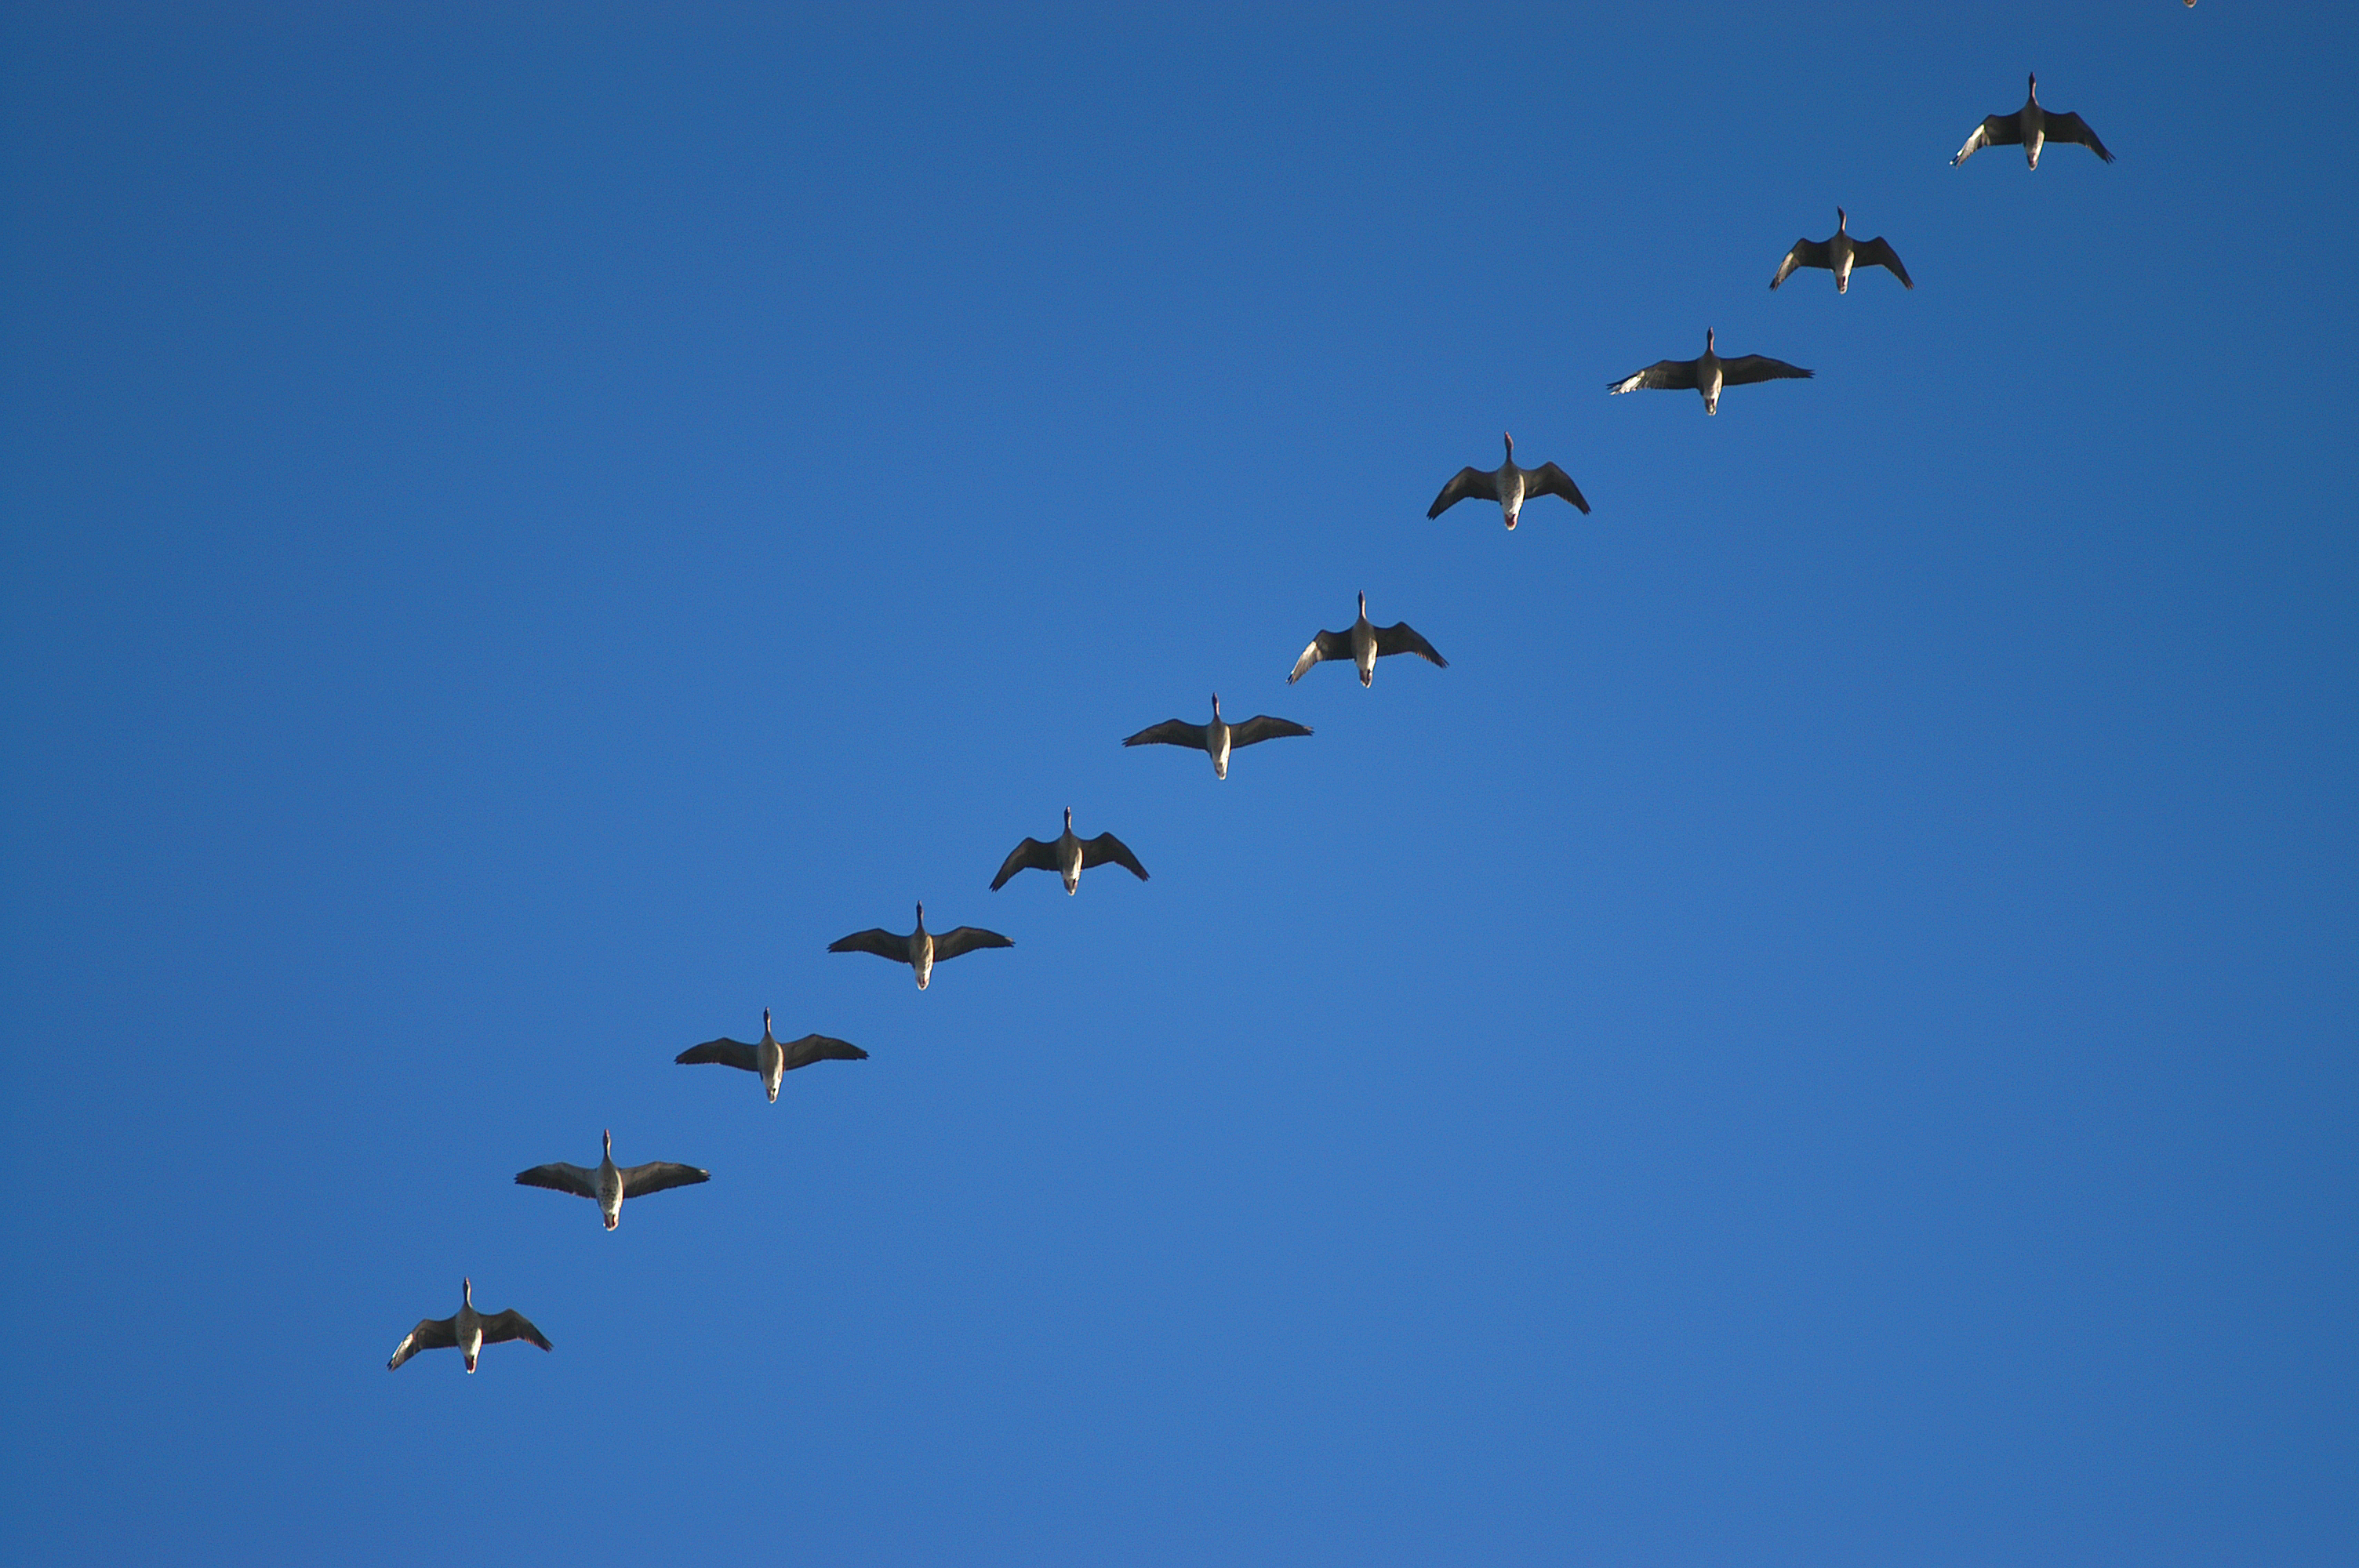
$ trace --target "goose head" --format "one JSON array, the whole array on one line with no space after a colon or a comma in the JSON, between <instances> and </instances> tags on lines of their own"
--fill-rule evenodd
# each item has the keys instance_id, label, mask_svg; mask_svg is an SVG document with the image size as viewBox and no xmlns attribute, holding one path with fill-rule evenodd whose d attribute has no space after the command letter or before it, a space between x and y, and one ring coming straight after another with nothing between
<instances>
[{"instance_id":1,"label":"goose head","mask_svg":"<svg viewBox=\"0 0 2359 1568\"><path fill-rule=\"evenodd\" d=\"M462 1306L472 1307L472 1284L471 1278L462 1278Z\"/></svg>"},{"instance_id":2,"label":"goose head","mask_svg":"<svg viewBox=\"0 0 2359 1568\"><path fill-rule=\"evenodd\" d=\"M1838 211L1838 233L1840 234L1847 232L1847 214L1844 209L1839 206Z\"/></svg>"},{"instance_id":3,"label":"goose head","mask_svg":"<svg viewBox=\"0 0 2359 1568\"><path fill-rule=\"evenodd\" d=\"M1715 338L1713 330L1708 327L1706 351L1707 355L1712 355L1716 352L1714 347Z\"/></svg>"},{"instance_id":4,"label":"goose head","mask_svg":"<svg viewBox=\"0 0 2359 1568\"><path fill-rule=\"evenodd\" d=\"M1365 611L1365 600L1364 591L1361 590L1358 594L1358 618L1363 621L1366 620Z\"/></svg>"},{"instance_id":5,"label":"goose head","mask_svg":"<svg viewBox=\"0 0 2359 1568\"><path fill-rule=\"evenodd\" d=\"M764 1032L766 1040L770 1038L772 1033L771 1016L771 1011L766 1007L764 1011L765 1028Z\"/></svg>"},{"instance_id":6,"label":"goose head","mask_svg":"<svg viewBox=\"0 0 2359 1568\"><path fill-rule=\"evenodd\" d=\"M1514 461L1513 451L1513 440L1511 433L1503 432L1503 440L1505 448L1506 463L1512 465Z\"/></svg>"},{"instance_id":7,"label":"goose head","mask_svg":"<svg viewBox=\"0 0 2359 1568\"><path fill-rule=\"evenodd\" d=\"M1069 805L1064 810L1064 832L1068 835L1071 835L1073 830L1071 822L1072 811Z\"/></svg>"},{"instance_id":8,"label":"goose head","mask_svg":"<svg viewBox=\"0 0 2359 1568\"><path fill-rule=\"evenodd\" d=\"M2027 87L2027 101L2033 103L2037 103L2037 82L2036 72L2028 73Z\"/></svg>"},{"instance_id":9,"label":"goose head","mask_svg":"<svg viewBox=\"0 0 2359 1568\"><path fill-rule=\"evenodd\" d=\"M923 906L921 901L916 903L916 927L919 932L924 931L923 919Z\"/></svg>"},{"instance_id":10,"label":"goose head","mask_svg":"<svg viewBox=\"0 0 2359 1568\"><path fill-rule=\"evenodd\" d=\"M603 1157L607 1162L611 1162L611 1130L604 1130L602 1133L602 1141Z\"/></svg>"},{"instance_id":11,"label":"goose head","mask_svg":"<svg viewBox=\"0 0 2359 1568\"><path fill-rule=\"evenodd\" d=\"M1212 693L1212 704L1213 719L1216 723L1222 721L1220 701L1217 693Z\"/></svg>"}]
</instances>

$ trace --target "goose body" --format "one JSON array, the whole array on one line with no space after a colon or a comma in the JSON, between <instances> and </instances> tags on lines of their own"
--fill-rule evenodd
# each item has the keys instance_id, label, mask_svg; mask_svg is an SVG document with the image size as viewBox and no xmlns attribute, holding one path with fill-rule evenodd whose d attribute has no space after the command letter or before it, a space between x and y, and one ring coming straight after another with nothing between
<instances>
[{"instance_id":1,"label":"goose body","mask_svg":"<svg viewBox=\"0 0 2359 1568\"><path fill-rule=\"evenodd\" d=\"M916 931L905 936L877 927L846 935L829 946L829 952L865 951L912 967L919 989L928 989L933 965L982 947L1013 947L1013 941L997 933L964 925L938 935L926 930L923 921L923 907L920 902L917 906Z\"/></svg>"},{"instance_id":2,"label":"goose body","mask_svg":"<svg viewBox=\"0 0 2359 1568\"><path fill-rule=\"evenodd\" d=\"M2038 101L2036 72L2028 77L2027 101L2024 108L2012 114L1987 116L1970 136L1951 161L1954 168L1984 146L2023 145L2028 168L2037 169L2043 147L2050 142L2083 145L2106 163L2115 159L2079 114L2045 109Z\"/></svg>"},{"instance_id":3,"label":"goose body","mask_svg":"<svg viewBox=\"0 0 2359 1568\"><path fill-rule=\"evenodd\" d=\"M1641 389L1694 389L1703 397L1708 415L1715 414L1718 400L1725 387L1777 379L1813 377L1814 372L1758 354L1726 360L1717 355L1713 330L1708 328L1705 353L1697 359L1686 361L1662 361L1617 382L1609 383L1609 394L1619 395Z\"/></svg>"},{"instance_id":4,"label":"goose body","mask_svg":"<svg viewBox=\"0 0 2359 1568\"><path fill-rule=\"evenodd\" d=\"M514 1179L519 1184L563 1192L592 1199L600 1207L606 1229L618 1228L621 1207L626 1195L643 1195L674 1187L706 1183L710 1178L708 1171L668 1162L655 1162L633 1167L618 1167L612 1159L610 1130L603 1134L603 1152L600 1166L591 1170L566 1162L547 1163L520 1173Z\"/></svg>"},{"instance_id":5,"label":"goose body","mask_svg":"<svg viewBox=\"0 0 2359 1568\"><path fill-rule=\"evenodd\" d=\"M1129 870L1142 881L1149 877L1132 851L1110 832L1084 841L1073 831L1071 807L1064 811L1064 827L1059 838L1046 842L1027 837L1005 860L990 888L995 892L1024 869L1053 870L1060 876L1069 895L1076 893L1082 871L1110 861Z\"/></svg>"},{"instance_id":6,"label":"goose body","mask_svg":"<svg viewBox=\"0 0 2359 1568\"><path fill-rule=\"evenodd\" d=\"M716 1063L757 1074L771 1103L776 1104L784 1074L822 1060L865 1060L869 1053L848 1042L811 1033L793 1042L778 1042L772 1033L770 1010L764 1009L764 1035L758 1043L747 1044L725 1037L690 1047L674 1059L679 1064Z\"/></svg>"},{"instance_id":7,"label":"goose body","mask_svg":"<svg viewBox=\"0 0 2359 1568\"><path fill-rule=\"evenodd\" d=\"M1212 694L1212 718L1209 724L1198 725L1176 719L1154 725L1123 741L1125 746L1166 744L1202 750L1211 757L1217 779L1224 780L1233 749L1253 745L1272 738L1311 735L1311 729L1290 720L1261 715L1233 726L1223 719L1217 694Z\"/></svg>"},{"instance_id":8,"label":"goose body","mask_svg":"<svg viewBox=\"0 0 2359 1568\"><path fill-rule=\"evenodd\" d=\"M1506 527L1516 528L1524 502L1541 495L1560 495L1586 515L1592 509L1575 483L1562 469L1551 460L1536 469L1522 469L1514 461L1512 435L1503 433L1506 457L1500 469L1485 471L1464 466L1440 492L1429 511L1429 518L1435 518L1460 501L1472 498L1495 501L1501 508Z\"/></svg>"},{"instance_id":9,"label":"goose body","mask_svg":"<svg viewBox=\"0 0 2359 1568\"><path fill-rule=\"evenodd\" d=\"M1288 678L1289 685L1297 681L1313 665L1321 661L1350 658L1356 666L1363 688L1371 686L1375 662L1379 657L1413 653L1439 667L1447 667L1447 661L1420 635L1404 622L1377 629L1366 616L1364 592L1358 595L1359 611L1353 625L1344 633L1320 631L1299 657Z\"/></svg>"},{"instance_id":10,"label":"goose body","mask_svg":"<svg viewBox=\"0 0 2359 1568\"><path fill-rule=\"evenodd\" d=\"M1847 233L1847 212L1839 206L1837 232L1825 242L1798 239L1768 285L1773 291L1794 271L1801 267L1826 268L1833 273L1838 294L1845 293L1854 266L1886 266L1909 289L1914 285L1896 254L1882 236L1860 243Z\"/></svg>"},{"instance_id":11,"label":"goose body","mask_svg":"<svg viewBox=\"0 0 2359 1568\"><path fill-rule=\"evenodd\" d=\"M522 1339L547 1351L554 1346L525 1316L512 1309L495 1314L481 1314L472 1304L472 1279L462 1279L462 1306L451 1319L422 1319L399 1344L387 1363L388 1370L396 1369L419 1351L453 1346L462 1350L466 1373L473 1374L484 1345Z\"/></svg>"}]
</instances>

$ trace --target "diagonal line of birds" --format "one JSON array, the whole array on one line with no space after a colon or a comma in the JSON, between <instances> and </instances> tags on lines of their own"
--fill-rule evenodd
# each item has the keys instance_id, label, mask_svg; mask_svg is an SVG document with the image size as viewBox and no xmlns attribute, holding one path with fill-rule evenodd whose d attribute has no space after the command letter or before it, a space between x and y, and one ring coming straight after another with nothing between
<instances>
[{"instance_id":1,"label":"diagonal line of birds","mask_svg":"<svg viewBox=\"0 0 2359 1568\"><path fill-rule=\"evenodd\" d=\"M710 1182L709 1171L668 1160L618 1167L608 1130L598 1166L548 1162L518 1173L516 1184L575 1195L597 1202L606 1230L616 1230L625 1198ZM1812 379L1816 372L1761 354L1722 357L1707 327L1703 354L1694 359L1663 360L1606 384L1612 395L1644 390L1694 390L1712 416L1725 389L1775 380ZM1529 470L1517 465L1510 433L1501 465L1490 470L1463 466L1440 490L1426 514L1430 520L1468 499L1496 503L1506 529L1515 530L1527 502L1558 496L1586 515L1593 508L1572 478L1553 460ZM859 1045L815 1033L781 1043L765 1009L763 1036L751 1044L725 1037L691 1046L674 1058L680 1065L719 1064L756 1075L774 1105L785 1074L824 1061L867 1059ZM1354 622L1343 632L1318 631L1285 678L1290 687L1321 662L1352 661L1363 688L1371 687L1378 659L1407 654L1445 669L1449 661L1407 622L1374 625L1362 592ZM2021 146L2032 171L2049 145L2082 145L2107 164L2114 157L2081 115L2041 106L2033 73L2022 109L1984 118L1950 162L1958 167L1984 146ZM551 1351L551 1342L517 1310L484 1314L473 1306L470 1278L462 1279L461 1308L450 1318L420 1320L399 1343L386 1365L396 1369L422 1350L457 1347L471 1375L485 1345L522 1340ZM1167 719L1124 739L1123 746L1174 746L1207 753L1216 780L1225 780L1234 752L1271 740L1312 736L1308 725L1265 714L1231 723L1214 693L1208 722ZM875 926L831 942L828 951L872 954L911 968L918 989L929 989L935 966L973 951L1015 946L1002 933L970 925L929 932L919 902L913 932L904 935ZM995 892L1025 870L1051 871L1074 895L1084 871L1112 862L1145 882L1149 873L1128 846L1109 831L1086 839L1077 836L1068 806L1062 833L1049 841L1027 837L1009 852L989 887ZM1848 211L1838 206L1836 231L1827 240L1797 239L1768 282L1773 292L1801 268L1830 270L1838 294L1846 294L1854 270L1881 266L1911 291L1915 284L1893 246L1882 236L1861 241L1848 233Z\"/></svg>"}]
</instances>

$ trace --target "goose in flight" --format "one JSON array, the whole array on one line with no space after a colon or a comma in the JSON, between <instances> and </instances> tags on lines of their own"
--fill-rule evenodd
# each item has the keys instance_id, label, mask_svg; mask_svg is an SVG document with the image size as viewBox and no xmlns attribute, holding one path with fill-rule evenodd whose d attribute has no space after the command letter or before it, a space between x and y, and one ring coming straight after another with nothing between
<instances>
[{"instance_id":1,"label":"goose in flight","mask_svg":"<svg viewBox=\"0 0 2359 1568\"><path fill-rule=\"evenodd\" d=\"M1364 591L1358 595L1359 611L1353 626L1343 632L1320 631L1298 660L1288 678L1289 685L1299 680L1312 665L1323 660L1350 659L1355 663L1363 687L1371 686L1375 664L1378 657L1413 653L1439 667L1447 667L1447 662L1422 636L1404 622L1383 628L1375 627L1365 614Z\"/></svg>"},{"instance_id":2,"label":"goose in flight","mask_svg":"<svg viewBox=\"0 0 2359 1568\"><path fill-rule=\"evenodd\" d=\"M1075 894L1082 871L1109 862L1119 864L1145 881L1149 876L1132 851L1109 831L1085 841L1073 833L1071 806L1064 811L1064 829L1056 840L1045 842L1027 837L1008 854L990 887L995 892L1024 869L1056 871L1063 880L1068 895Z\"/></svg>"},{"instance_id":3,"label":"goose in flight","mask_svg":"<svg viewBox=\"0 0 2359 1568\"><path fill-rule=\"evenodd\" d=\"M618 1227L620 1209L626 1195L641 1195L679 1186L706 1183L710 1178L707 1171L674 1162L656 1162L631 1167L618 1167L612 1159L610 1130L603 1134L603 1158L594 1170L561 1162L540 1165L520 1173L514 1178L517 1184L554 1190L592 1199L601 1207L605 1227L611 1231Z\"/></svg>"},{"instance_id":4,"label":"goose in flight","mask_svg":"<svg viewBox=\"0 0 2359 1568\"><path fill-rule=\"evenodd\" d=\"M829 952L866 952L913 967L918 989L928 989L933 965L979 948L1014 946L1012 941L998 933L964 925L940 934L930 933L924 927L922 902L918 903L916 930L907 936L875 928L849 935L829 945Z\"/></svg>"},{"instance_id":5,"label":"goose in flight","mask_svg":"<svg viewBox=\"0 0 2359 1568\"><path fill-rule=\"evenodd\" d=\"M549 1352L554 1346L523 1314L512 1309L495 1314L481 1314L472 1304L472 1280L462 1278L462 1304L457 1314L447 1319L422 1319L397 1346L387 1364L388 1370L397 1368L417 1353L436 1348L458 1347L462 1351L466 1373L473 1374L484 1345L523 1339Z\"/></svg>"},{"instance_id":6,"label":"goose in flight","mask_svg":"<svg viewBox=\"0 0 2359 1568\"><path fill-rule=\"evenodd\" d=\"M1882 236L1863 242L1847 235L1847 212L1838 206L1838 231L1824 243L1799 238L1789 251L1768 287L1774 291L1797 268L1809 267L1832 270L1838 293L1845 293L1854 266L1886 266L1909 289L1914 286L1899 259Z\"/></svg>"},{"instance_id":7,"label":"goose in flight","mask_svg":"<svg viewBox=\"0 0 2359 1568\"><path fill-rule=\"evenodd\" d=\"M1274 738L1311 735L1311 729L1293 721L1262 715L1233 726L1223 719L1216 692L1212 697L1212 718L1209 724L1198 725L1175 718L1142 730L1122 741L1125 746L1164 744L1202 750L1210 755L1218 779L1225 780L1231 751Z\"/></svg>"},{"instance_id":8,"label":"goose in flight","mask_svg":"<svg viewBox=\"0 0 2359 1568\"><path fill-rule=\"evenodd\" d=\"M2085 146L2106 163L2115 159L2079 114L2045 110L2037 100L2037 73L2030 74L2027 103L2015 114L1987 116L1970 136L1951 161L1954 168L1984 146L2024 145L2028 168L2037 169L2044 144L2071 143Z\"/></svg>"},{"instance_id":9,"label":"goose in flight","mask_svg":"<svg viewBox=\"0 0 2359 1568\"><path fill-rule=\"evenodd\" d=\"M1757 354L1725 360L1715 354L1713 331L1708 328L1705 354L1692 361L1661 361L1623 380L1609 384L1609 393L1618 395L1642 389L1695 389L1703 396L1708 415L1715 414L1719 398L1724 387L1784 378L1811 378L1815 372Z\"/></svg>"},{"instance_id":10,"label":"goose in flight","mask_svg":"<svg viewBox=\"0 0 2359 1568\"><path fill-rule=\"evenodd\" d=\"M1586 515L1592 509L1572 479L1552 460L1537 469L1520 469L1514 460L1512 434L1503 433L1506 458L1500 468L1487 472L1466 466L1442 488L1429 511L1430 520L1468 497L1496 502L1501 507L1506 528L1516 528L1524 502L1543 495L1560 495Z\"/></svg>"},{"instance_id":11,"label":"goose in flight","mask_svg":"<svg viewBox=\"0 0 2359 1568\"><path fill-rule=\"evenodd\" d=\"M865 1060L870 1053L843 1040L811 1033L792 1042L779 1042L772 1035L770 1010L764 1009L764 1033L759 1043L746 1044L725 1037L690 1047L675 1058L677 1064L719 1064L758 1074L771 1104L777 1102L783 1074L824 1060Z\"/></svg>"}]
</instances>

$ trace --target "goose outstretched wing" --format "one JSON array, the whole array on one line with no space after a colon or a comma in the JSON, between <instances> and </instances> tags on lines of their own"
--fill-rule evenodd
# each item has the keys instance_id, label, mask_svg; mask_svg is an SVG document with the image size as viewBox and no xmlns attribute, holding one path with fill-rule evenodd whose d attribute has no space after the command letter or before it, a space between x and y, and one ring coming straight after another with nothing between
<instances>
[{"instance_id":1,"label":"goose outstretched wing","mask_svg":"<svg viewBox=\"0 0 2359 1568\"><path fill-rule=\"evenodd\" d=\"M386 1364L388 1370L396 1369L417 1353L429 1349L452 1347L456 1346L455 1318L421 1320L399 1344Z\"/></svg>"},{"instance_id":2,"label":"goose outstretched wing","mask_svg":"<svg viewBox=\"0 0 2359 1568\"><path fill-rule=\"evenodd\" d=\"M595 1172L567 1162L553 1162L534 1167L518 1173L515 1178L516 1184L567 1193L594 1200L598 1196L595 1182Z\"/></svg>"},{"instance_id":3,"label":"goose outstretched wing","mask_svg":"<svg viewBox=\"0 0 2359 1568\"><path fill-rule=\"evenodd\" d=\"M1773 292L1795 270L1800 267L1813 267L1825 268L1830 266L1829 245L1827 242L1815 242L1804 238L1797 241L1786 256L1768 286Z\"/></svg>"},{"instance_id":4,"label":"goose outstretched wing","mask_svg":"<svg viewBox=\"0 0 2359 1568\"><path fill-rule=\"evenodd\" d=\"M901 963L908 962L908 937L878 928L871 928L842 937L829 946L829 952L867 952Z\"/></svg>"},{"instance_id":5,"label":"goose outstretched wing","mask_svg":"<svg viewBox=\"0 0 2359 1568\"><path fill-rule=\"evenodd\" d=\"M1006 857L990 886L995 892L1020 871L1027 869L1056 870L1056 861L1053 846L1027 836Z\"/></svg>"},{"instance_id":6,"label":"goose outstretched wing","mask_svg":"<svg viewBox=\"0 0 2359 1568\"><path fill-rule=\"evenodd\" d=\"M1321 630L1298 659L1288 679L1289 685L1293 683L1321 660L1338 660L1351 658L1352 653L1349 633Z\"/></svg>"},{"instance_id":7,"label":"goose outstretched wing","mask_svg":"<svg viewBox=\"0 0 2359 1568\"><path fill-rule=\"evenodd\" d=\"M2095 134L2077 114L2048 113L2045 117L2045 136L2049 142L2066 142L2084 146L2108 164L2115 158L2104 146Z\"/></svg>"},{"instance_id":8,"label":"goose outstretched wing","mask_svg":"<svg viewBox=\"0 0 2359 1568\"><path fill-rule=\"evenodd\" d=\"M869 1054L865 1050L846 1041L812 1033L785 1044L785 1070L794 1070L822 1060L865 1060Z\"/></svg>"},{"instance_id":9,"label":"goose outstretched wing","mask_svg":"<svg viewBox=\"0 0 2359 1568\"><path fill-rule=\"evenodd\" d=\"M1882 236L1857 243L1854 254L1854 267L1881 265L1888 269L1908 287L1913 289L1913 282L1894 250Z\"/></svg>"},{"instance_id":10,"label":"goose outstretched wing","mask_svg":"<svg viewBox=\"0 0 2359 1568\"><path fill-rule=\"evenodd\" d=\"M1439 667L1447 667L1447 662L1424 637L1405 622L1376 630L1376 645L1379 657L1403 654L1415 654Z\"/></svg>"},{"instance_id":11,"label":"goose outstretched wing","mask_svg":"<svg viewBox=\"0 0 2359 1568\"><path fill-rule=\"evenodd\" d=\"M1723 385L1749 384L1773 379L1812 378L1815 372L1764 356L1749 355L1723 361Z\"/></svg>"},{"instance_id":12,"label":"goose outstretched wing","mask_svg":"<svg viewBox=\"0 0 2359 1568\"><path fill-rule=\"evenodd\" d=\"M1268 739L1310 735L1313 732L1310 728L1293 721L1261 714L1232 727L1231 746L1234 749L1254 745Z\"/></svg>"},{"instance_id":13,"label":"goose outstretched wing","mask_svg":"<svg viewBox=\"0 0 2359 1568\"><path fill-rule=\"evenodd\" d=\"M1536 470L1527 470L1527 499L1542 495L1556 495L1567 500L1584 514L1591 513L1590 505L1568 473L1552 460Z\"/></svg>"},{"instance_id":14,"label":"goose outstretched wing","mask_svg":"<svg viewBox=\"0 0 2359 1568\"><path fill-rule=\"evenodd\" d=\"M939 963L979 948L1013 947L1013 941L1002 935L982 928L961 926L934 936L934 959Z\"/></svg>"},{"instance_id":15,"label":"goose outstretched wing","mask_svg":"<svg viewBox=\"0 0 2359 1568\"><path fill-rule=\"evenodd\" d=\"M1128 847L1109 832L1083 842L1082 865L1086 869L1111 862L1128 870L1142 881L1148 880L1148 874Z\"/></svg>"},{"instance_id":16,"label":"goose outstretched wing","mask_svg":"<svg viewBox=\"0 0 2359 1568\"><path fill-rule=\"evenodd\" d=\"M1618 395L1642 389L1693 389L1696 385L1696 360L1664 360L1619 381L1609 384L1609 393Z\"/></svg>"},{"instance_id":17,"label":"goose outstretched wing","mask_svg":"<svg viewBox=\"0 0 2359 1568\"><path fill-rule=\"evenodd\" d=\"M1167 744L1203 750L1205 745L1205 726L1175 719L1149 727L1125 740L1123 745Z\"/></svg>"},{"instance_id":18,"label":"goose outstretched wing","mask_svg":"<svg viewBox=\"0 0 2359 1568\"><path fill-rule=\"evenodd\" d=\"M719 1064L747 1071L758 1071L756 1045L728 1038L723 1038L692 1046L674 1058L678 1064Z\"/></svg>"},{"instance_id":19,"label":"goose outstretched wing","mask_svg":"<svg viewBox=\"0 0 2359 1568\"><path fill-rule=\"evenodd\" d=\"M1439 492L1429 512L1429 518L1438 517L1440 514L1462 500L1472 498L1498 501L1495 473L1468 466L1462 468Z\"/></svg>"},{"instance_id":20,"label":"goose outstretched wing","mask_svg":"<svg viewBox=\"0 0 2359 1568\"><path fill-rule=\"evenodd\" d=\"M711 1180L709 1172L679 1163L668 1162L652 1162L621 1170L625 1196L628 1198L680 1186L702 1184Z\"/></svg>"},{"instance_id":21,"label":"goose outstretched wing","mask_svg":"<svg viewBox=\"0 0 2359 1568\"><path fill-rule=\"evenodd\" d=\"M542 1333L517 1311L510 1309L498 1314L485 1316L483 1320L483 1337L485 1344L507 1342L521 1339L549 1352L554 1347Z\"/></svg>"},{"instance_id":22,"label":"goose outstretched wing","mask_svg":"<svg viewBox=\"0 0 2359 1568\"><path fill-rule=\"evenodd\" d=\"M2020 112L2016 114L1988 115L1969 137L1951 161L1953 167L1961 164L1983 146L2018 145L2022 142Z\"/></svg>"}]
</instances>

